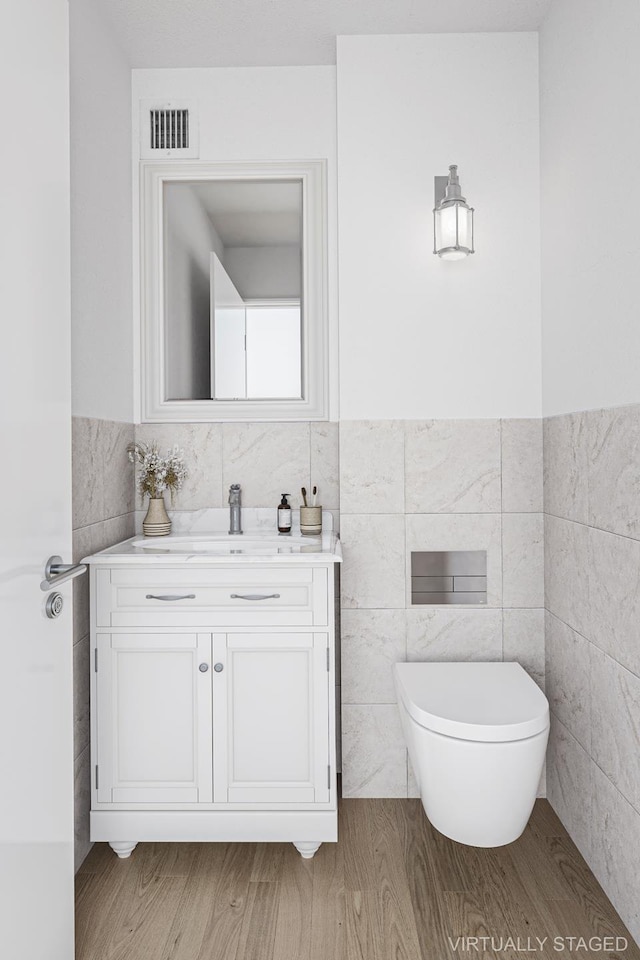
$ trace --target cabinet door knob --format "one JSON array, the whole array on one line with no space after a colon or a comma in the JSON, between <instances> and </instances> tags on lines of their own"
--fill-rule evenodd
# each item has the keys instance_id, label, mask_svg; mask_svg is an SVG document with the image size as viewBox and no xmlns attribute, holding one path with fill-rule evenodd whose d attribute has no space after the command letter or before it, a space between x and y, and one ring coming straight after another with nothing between
<instances>
[{"instance_id":1,"label":"cabinet door knob","mask_svg":"<svg viewBox=\"0 0 640 960\"><path fill-rule=\"evenodd\" d=\"M214 665L214 671L218 673L222 672L225 666L221 663L219 662Z\"/></svg>"},{"instance_id":2,"label":"cabinet door knob","mask_svg":"<svg viewBox=\"0 0 640 960\"><path fill-rule=\"evenodd\" d=\"M199 666L199 671L203 673L207 672L210 666L206 663L201 663Z\"/></svg>"}]
</instances>

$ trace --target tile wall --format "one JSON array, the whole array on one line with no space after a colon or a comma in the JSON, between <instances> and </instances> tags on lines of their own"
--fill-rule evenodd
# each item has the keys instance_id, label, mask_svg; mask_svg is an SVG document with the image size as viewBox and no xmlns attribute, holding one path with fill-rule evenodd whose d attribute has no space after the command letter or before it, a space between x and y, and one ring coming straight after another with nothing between
<instances>
[{"instance_id":1,"label":"tile wall","mask_svg":"<svg viewBox=\"0 0 640 960\"><path fill-rule=\"evenodd\" d=\"M417 795L407 757L392 685L392 663L407 660L518 660L543 687L544 683L544 623L542 425L541 420L433 420L429 421L347 421L340 423L340 513L344 563L342 573L342 667L343 795L351 797L404 797ZM487 550L487 607L411 607L410 554L412 550Z\"/></svg>"},{"instance_id":2,"label":"tile wall","mask_svg":"<svg viewBox=\"0 0 640 960\"><path fill-rule=\"evenodd\" d=\"M249 507L278 507L282 492L290 492L292 506L298 507L300 503L300 487L317 484L322 507L332 511L336 520L339 507L338 424L334 422L250 423L223 423L145 424L136 426L136 440L143 442L158 441L161 450L177 445L183 450L189 474L172 510L197 510L209 507L221 507L227 504L229 487L233 482L242 484L242 505Z\"/></svg>"},{"instance_id":3,"label":"tile wall","mask_svg":"<svg viewBox=\"0 0 640 960\"><path fill-rule=\"evenodd\" d=\"M547 694L552 707L552 733L547 765L548 797L633 935L640 941L640 885L637 868L637 852L640 847L640 405L555 416L544 421L544 465Z\"/></svg>"},{"instance_id":4,"label":"tile wall","mask_svg":"<svg viewBox=\"0 0 640 960\"><path fill-rule=\"evenodd\" d=\"M78 417L74 417L72 425L73 483L73 561L130 537L134 531L134 500L133 469L127 458L126 447L133 438L134 429L132 424ZM90 674L89 651L89 593L87 576L74 580L73 591L74 746L75 842L75 861L77 870L89 851L90 765L89 686Z\"/></svg>"}]
</instances>

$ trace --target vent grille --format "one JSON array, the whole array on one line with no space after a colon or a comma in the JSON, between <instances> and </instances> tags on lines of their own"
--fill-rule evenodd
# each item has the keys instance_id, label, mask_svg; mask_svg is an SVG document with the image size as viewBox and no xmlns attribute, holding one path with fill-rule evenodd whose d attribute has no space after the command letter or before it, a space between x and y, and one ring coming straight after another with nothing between
<instances>
[{"instance_id":1,"label":"vent grille","mask_svg":"<svg viewBox=\"0 0 640 960\"><path fill-rule=\"evenodd\" d=\"M139 139L140 159L165 159L174 158L178 159L195 158L199 157L199 138L198 105L196 101L187 99L167 101L156 99L141 99L140 104L140 128Z\"/></svg>"},{"instance_id":2,"label":"vent grille","mask_svg":"<svg viewBox=\"0 0 640 960\"><path fill-rule=\"evenodd\" d=\"M150 150L165 150L188 149L190 145L189 116L189 109L151 109L150 114Z\"/></svg>"}]
</instances>

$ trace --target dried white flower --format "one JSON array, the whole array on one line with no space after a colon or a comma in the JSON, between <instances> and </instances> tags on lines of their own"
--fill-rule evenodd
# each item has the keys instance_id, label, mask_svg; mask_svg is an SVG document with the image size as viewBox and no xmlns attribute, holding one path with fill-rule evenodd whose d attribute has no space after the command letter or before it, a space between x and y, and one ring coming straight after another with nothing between
<instances>
[{"instance_id":1,"label":"dried white flower","mask_svg":"<svg viewBox=\"0 0 640 960\"><path fill-rule=\"evenodd\" d=\"M166 489L170 491L172 504L174 499L175 492L181 488L187 475L183 451L176 446L168 450L166 458L160 455L158 445L155 441L149 444L137 443L128 444L127 450L130 461L137 464L137 487L142 499L146 494L152 498L161 497Z\"/></svg>"}]
</instances>

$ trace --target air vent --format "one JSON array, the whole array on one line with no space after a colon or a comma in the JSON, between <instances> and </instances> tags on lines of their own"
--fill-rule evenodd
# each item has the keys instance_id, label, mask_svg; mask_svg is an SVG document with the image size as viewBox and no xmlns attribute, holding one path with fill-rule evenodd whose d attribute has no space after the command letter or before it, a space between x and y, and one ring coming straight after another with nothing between
<instances>
[{"instance_id":1,"label":"air vent","mask_svg":"<svg viewBox=\"0 0 640 960\"><path fill-rule=\"evenodd\" d=\"M176 110L155 109L150 111L150 149L155 150L189 149L189 113L188 109Z\"/></svg>"},{"instance_id":2,"label":"air vent","mask_svg":"<svg viewBox=\"0 0 640 960\"><path fill-rule=\"evenodd\" d=\"M195 104L182 102L162 102L145 100L140 102L140 155L142 159L185 158L199 157L198 144L198 129L197 110Z\"/></svg>"}]
</instances>

